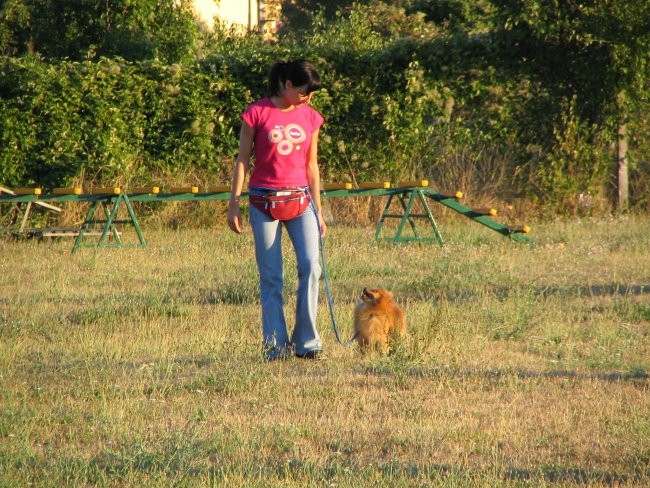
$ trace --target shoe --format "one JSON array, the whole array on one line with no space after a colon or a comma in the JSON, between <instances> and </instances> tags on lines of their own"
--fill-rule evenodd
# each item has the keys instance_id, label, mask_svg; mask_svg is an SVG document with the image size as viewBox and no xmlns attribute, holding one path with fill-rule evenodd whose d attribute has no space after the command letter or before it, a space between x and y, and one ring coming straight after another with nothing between
<instances>
[{"instance_id":1,"label":"shoe","mask_svg":"<svg viewBox=\"0 0 650 488\"><path fill-rule=\"evenodd\" d=\"M267 350L264 354L264 360L268 362L279 360L286 360L291 358L292 354L291 349L284 347L274 347Z\"/></svg>"},{"instance_id":2,"label":"shoe","mask_svg":"<svg viewBox=\"0 0 650 488\"><path fill-rule=\"evenodd\" d=\"M320 360L324 358L324 354L322 350L311 350L309 351L308 351L303 354L296 354L296 357L303 359L314 360Z\"/></svg>"}]
</instances>

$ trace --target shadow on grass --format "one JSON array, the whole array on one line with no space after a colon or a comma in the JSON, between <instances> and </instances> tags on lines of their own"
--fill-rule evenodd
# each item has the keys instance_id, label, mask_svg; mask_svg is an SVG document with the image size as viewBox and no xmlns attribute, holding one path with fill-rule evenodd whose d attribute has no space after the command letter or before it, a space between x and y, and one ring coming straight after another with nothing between
<instances>
[{"instance_id":1,"label":"shadow on grass","mask_svg":"<svg viewBox=\"0 0 650 488\"><path fill-rule=\"evenodd\" d=\"M570 298L601 297L611 297L618 296L622 297L650 295L650 284L603 284L581 285L571 285L564 287L528 287L524 285L500 286L482 289L467 290L457 289L433 289L429 283L411 284L409 290L401 290L396 293L401 300L422 301L433 299L435 301L446 300L452 302L462 302L485 298L486 294L503 300L513 296L529 294L533 296Z\"/></svg>"},{"instance_id":2,"label":"shadow on grass","mask_svg":"<svg viewBox=\"0 0 650 488\"><path fill-rule=\"evenodd\" d=\"M590 373L567 370L536 371L530 370L489 370L431 367L407 367L405 371L400 368L400 373L405 372L407 376L437 378L464 378L479 377L489 379L497 379L515 377L522 379L555 379L596 380L616 382L621 381L645 381L650 380L650 373L642 369L625 372L598 372ZM209 356L199 356L195 357L179 357L169 360L174 364L185 367L194 367L200 369L221 364L219 360ZM394 374L394 364L387 363L368 366L364 370L365 374L384 375ZM299 368L296 372L314 374L312 373L328 374L327 361L322 361L318 363L321 367L316 370L312 368L305 369ZM126 365L131 368L136 369L148 364L145 360L141 362L121 363L122 368ZM304 361L296 361L296 365L303 365Z\"/></svg>"},{"instance_id":3,"label":"shadow on grass","mask_svg":"<svg viewBox=\"0 0 650 488\"><path fill-rule=\"evenodd\" d=\"M557 483L577 483L582 484L599 483L612 486L620 486L620 484L634 483L646 481L650 480L650 470L636 470L630 473L622 473L602 471L593 471L577 468L562 468L550 467L537 470L515 469L510 469L503 472L502 477L507 480L524 481L532 481L536 479L543 479L548 482Z\"/></svg>"},{"instance_id":4,"label":"shadow on grass","mask_svg":"<svg viewBox=\"0 0 650 488\"><path fill-rule=\"evenodd\" d=\"M643 369L626 372L598 372L590 373L567 370L536 371L530 370L487 370L452 368L430 367L409 367L399 370L400 374L416 377L443 378L465 378L477 377L489 379L497 379L515 377L522 379L535 379L539 378L547 379L597 380L614 382L621 381L645 381L650 380L650 374ZM383 364L370 366L365 371L370 374L383 375L390 375L395 372L392 364Z\"/></svg>"},{"instance_id":5,"label":"shadow on grass","mask_svg":"<svg viewBox=\"0 0 650 488\"><path fill-rule=\"evenodd\" d=\"M630 381L643 382L650 380L650 373L643 368L635 369L625 372L583 372L568 370L556 370L542 371L509 369L497 370L468 369L434 366L413 366L398 360L394 361L383 360L369 365L361 366L361 370L352 371L351 374L363 374L379 376L392 376L398 374L403 377L442 379L459 379L478 378L498 380L510 378L527 379L551 379L596 380L612 382ZM206 368L213 368L224 363L216 357L204 356L188 356L158 359L145 359L137 361L122 361L98 360L89 362L83 360L45 364L36 359L31 363L25 365L25 369L33 374L49 370L72 373L90 367L103 370L116 368L129 371L147 368L165 368L171 364L184 368L192 368L199 370ZM297 367L295 373L299 375L303 374L324 376L331 373L326 360L317 362L319 369ZM253 356L239 359L243 361L254 361ZM296 360L295 365L312 364ZM291 364L290 360L282 364ZM337 370L336 374L342 374Z\"/></svg>"},{"instance_id":6,"label":"shadow on grass","mask_svg":"<svg viewBox=\"0 0 650 488\"><path fill-rule=\"evenodd\" d=\"M570 483L587 484L596 482L607 485L618 486L623 483L641 482L650 478L650 470L635 469L625 473L554 466L543 466L535 469L511 468L500 469L497 473L498 478L508 481L538 481L542 480L553 483ZM388 474L405 472L411 477L415 478L456 475L462 478L473 479L481 477L485 473L475 473L466 469L444 464L434 464L422 466L407 464L402 466L391 463L378 466L379 470Z\"/></svg>"},{"instance_id":7,"label":"shadow on grass","mask_svg":"<svg viewBox=\"0 0 650 488\"><path fill-rule=\"evenodd\" d=\"M362 467L350 459L342 459L335 463L329 462L322 467L311 462L294 459L285 462L269 460L241 466L237 460L225 459L213 448L204 443L196 443L187 450L197 455L205 451L218 461L211 466L191 467L182 453L169 451L124 452L102 452L90 460L89 473L104 473L111 478L122 478L134 472L163 473L170 479L180 476L186 481L190 478L209 478L214 483L236 476L246 478L246 473L253 473L257 476L262 476L270 482L304 479L305 481L354 479L358 482L381 479L420 482L427 480L446 480L476 485L476 481L494 479L530 483L538 482L579 484L588 485L594 483L604 486L618 486L632 483L639 486L650 479L650 470L635 468L625 472L608 471L556 466L541 466L537 468L519 468L505 467L495 470L488 468L469 469L448 464L419 464L395 461Z\"/></svg>"},{"instance_id":8,"label":"shadow on grass","mask_svg":"<svg viewBox=\"0 0 650 488\"><path fill-rule=\"evenodd\" d=\"M645 481L650 478L650 470L635 469L625 473L554 466L545 466L535 469L509 468L499 470L497 477L507 481L544 481L554 483L573 483L584 484L597 483L606 485L617 486L621 484L633 483ZM424 477L457 475L462 478L471 479L479 477L484 473L474 473L465 469L449 465L439 465L435 464L423 466L406 465L402 466L395 466L391 463L384 466L378 466L379 470L389 473L402 472L406 471L410 477Z\"/></svg>"},{"instance_id":9,"label":"shadow on grass","mask_svg":"<svg viewBox=\"0 0 650 488\"><path fill-rule=\"evenodd\" d=\"M650 284L594 284L586 286L578 285L561 288L557 287L540 288L536 289L536 293L543 296L559 295L561 296L596 297L603 296L633 296L650 295Z\"/></svg>"}]
</instances>

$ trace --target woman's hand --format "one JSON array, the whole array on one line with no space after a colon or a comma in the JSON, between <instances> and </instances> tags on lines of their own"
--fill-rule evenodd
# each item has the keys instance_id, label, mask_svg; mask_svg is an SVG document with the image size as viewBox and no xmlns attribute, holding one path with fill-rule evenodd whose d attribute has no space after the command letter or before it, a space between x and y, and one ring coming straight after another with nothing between
<instances>
[{"instance_id":1,"label":"woman's hand","mask_svg":"<svg viewBox=\"0 0 650 488\"><path fill-rule=\"evenodd\" d=\"M238 201L230 200L228 207L228 224L231 230L237 234L241 234L243 230L241 212Z\"/></svg>"},{"instance_id":2,"label":"woman's hand","mask_svg":"<svg viewBox=\"0 0 650 488\"><path fill-rule=\"evenodd\" d=\"M323 217L321 211L318 211L317 216L319 224L320 230L320 234L323 238L325 236L327 228L327 226Z\"/></svg>"}]
</instances>

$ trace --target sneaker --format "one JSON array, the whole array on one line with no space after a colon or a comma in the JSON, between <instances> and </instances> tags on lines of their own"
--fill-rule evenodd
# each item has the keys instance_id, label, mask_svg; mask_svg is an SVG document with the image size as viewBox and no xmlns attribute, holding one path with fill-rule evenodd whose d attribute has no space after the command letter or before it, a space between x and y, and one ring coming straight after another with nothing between
<instances>
[{"instance_id":1,"label":"sneaker","mask_svg":"<svg viewBox=\"0 0 650 488\"><path fill-rule=\"evenodd\" d=\"M312 350L308 351L303 354L296 354L296 357L303 359L314 360L320 360L324 358L324 354L323 351L318 349L319 350Z\"/></svg>"}]
</instances>

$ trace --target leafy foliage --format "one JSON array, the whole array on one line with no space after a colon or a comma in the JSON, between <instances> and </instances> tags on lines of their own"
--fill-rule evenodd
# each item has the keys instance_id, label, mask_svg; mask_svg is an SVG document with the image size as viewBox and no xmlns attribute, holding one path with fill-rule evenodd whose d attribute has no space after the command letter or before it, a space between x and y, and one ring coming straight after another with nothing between
<instances>
[{"instance_id":1,"label":"leafy foliage","mask_svg":"<svg viewBox=\"0 0 650 488\"><path fill-rule=\"evenodd\" d=\"M559 213L568 213L575 214L605 187L608 175L607 171L608 167L607 163L599 152L599 145L594 143L593 139L597 133L596 129L587 127L583 121L575 116L575 98L567 108L567 113L563 115L561 123L554 129L555 141L555 148L548 158L548 164L538 167L538 180L540 184L540 194L547 195L547 199Z\"/></svg>"},{"instance_id":2,"label":"leafy foliage","mask_svg":"<svg viewBox=\"0 0 650 488\"><path fill-rule=\"evenodd\" d=\"M0 150L3 179L7 185L34 184L49 187L70 184L73 180L86 178L92 181L144 182L158 174L195 171L209 173L219 172L226 157L235 155L238 114L249 97L247 89L227 74L210 65L170 66L153 63L132 64L119 59L103 58L97 62L63 62L52 64L35 59L9 59L3 63L0 90L3 95L3 130L0 134Z\"/></svg>"},{"instance_id":3,"label":"leafy foliage","mask_svg":"<svg viewBox=\"0 0 650 488\"><path fill-rule=\"evenodd\" d=\"M316 61L325 85L313 101L326 118L320 150L324 178L331 180L429 178L437 183L470 180L494 189L496 199L523 194L556 211L582 212L577 202L581 194L604 200L613 186L615 128L624 121L629 126L632 200L638 207L650 200L648 123L649 31L650 8L645 0L598 2L552 2L548 0L405 0L394 2L302 1L286 6L287 25L277 42L267 42L254 33L239 37L224 28L211 34L199 32L186 8L175 8L175 1L5 0L0 8L0 111L0 174L5 185L59 186L75 180L144 182L163 174L173 179L192 174L223 181L237 149L239 115L248 103L264 95L268 67L276 60L303 57Z\"/></svg>"},{"instance_id":4,"label":"leafy foliage","mask_svg":"<svg viewBox=\"0 0 650 488\"><path fill-rule=\"evenodd\" d=\"M5 21L0 30L0 54L15 56L30 53L38 53L47 58L81 60L98 56L117 56L131 60L140 60L154 58L173 63L190 56L198 39L198 29L189 10L173 0L107 0L100 2L92 0L5 0L0 16Z\"/></svg>"}]
</instances>

